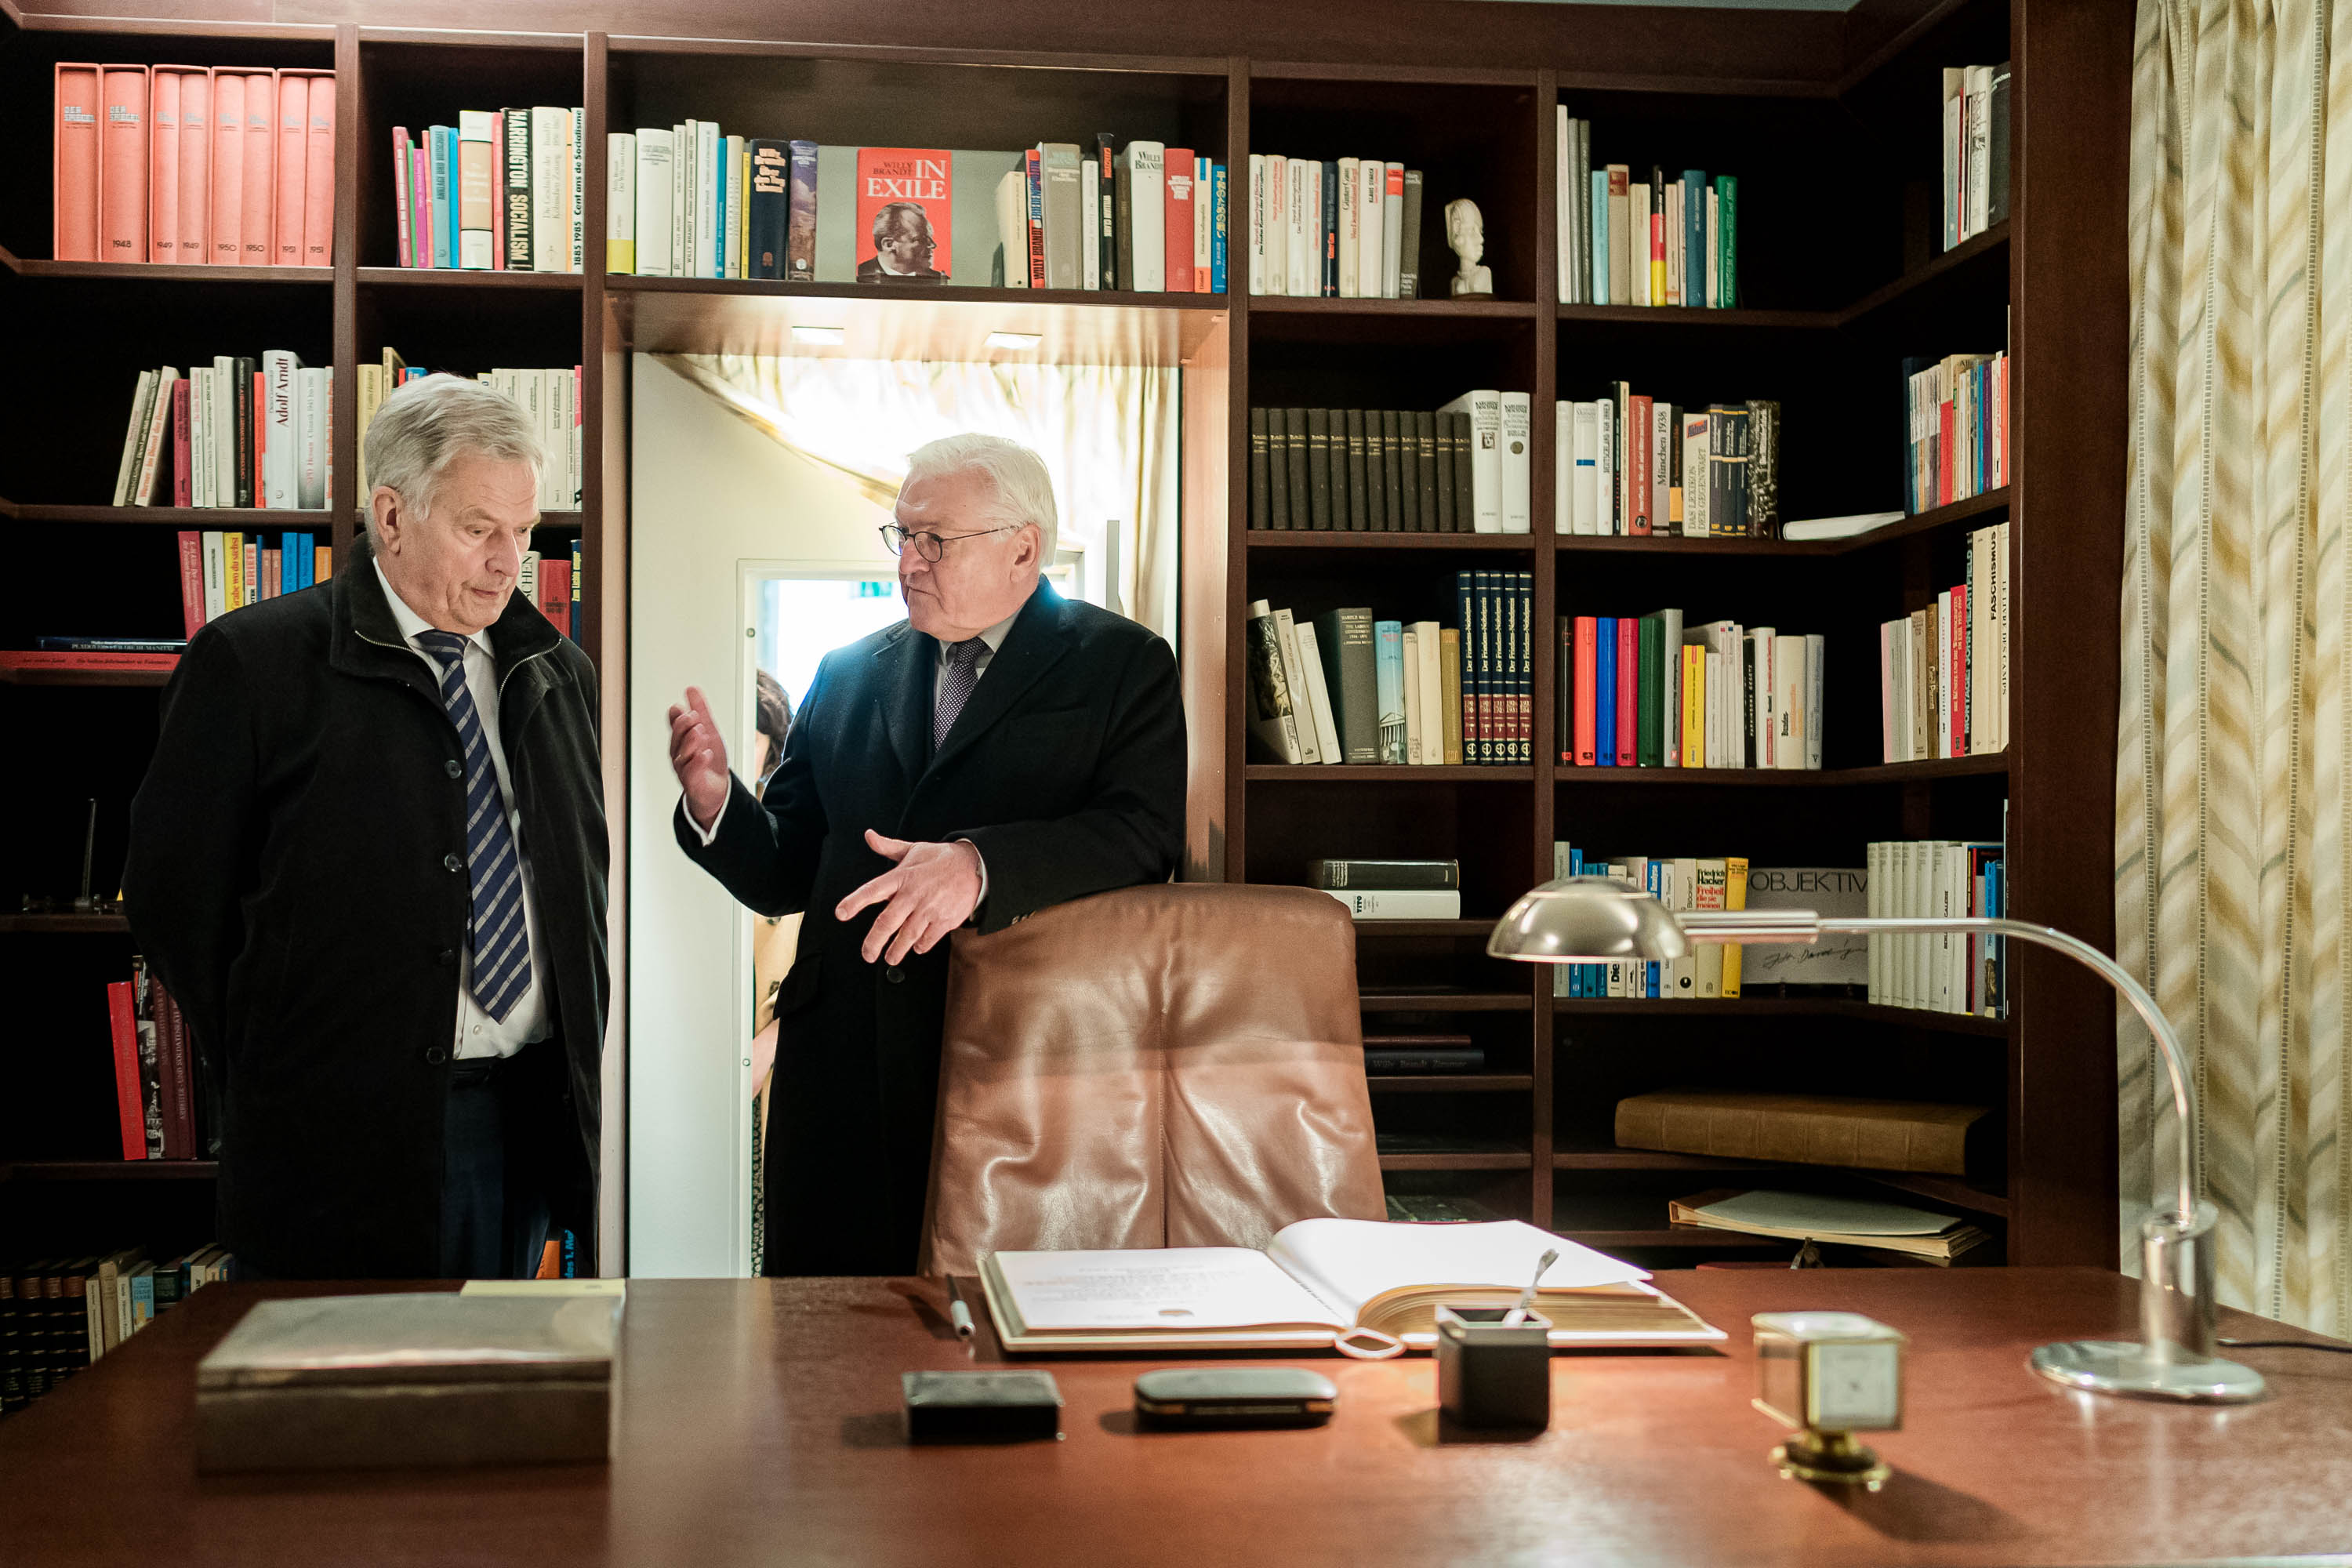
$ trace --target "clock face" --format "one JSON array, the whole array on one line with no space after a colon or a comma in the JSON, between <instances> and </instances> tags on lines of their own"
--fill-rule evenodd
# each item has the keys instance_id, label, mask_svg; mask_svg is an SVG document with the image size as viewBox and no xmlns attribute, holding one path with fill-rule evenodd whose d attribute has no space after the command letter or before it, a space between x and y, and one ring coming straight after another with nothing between
<instances>
[{"instance_id":1,"label":"clock face","mask_svg":"<svg viewBox=\"0 0 2352 1568\"><path fill-rule=\"evenodd\" d=\"M1889 1429L1899 1421L1899 1345L1889 1343L1822 1344L1811 1347L1811 1369L1810 1394L1813 1426L1832 1430Z\"/></svg>"}]
</instances>

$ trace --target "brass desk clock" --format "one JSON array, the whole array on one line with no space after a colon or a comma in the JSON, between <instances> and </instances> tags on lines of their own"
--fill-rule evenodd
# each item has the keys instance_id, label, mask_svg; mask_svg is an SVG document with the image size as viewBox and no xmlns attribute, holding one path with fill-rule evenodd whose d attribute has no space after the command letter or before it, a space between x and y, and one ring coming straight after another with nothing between
<instances>
[{"instance_id":1,"label":"brass desk clock","mask_svg":"<svg viewBox=\"0 0 2352 1568\"><path fill-rule=\"evenodd\" d=\"M1900 1430L1902 1423L1901 1366L1906 1335L1863 1315L1841 1312L1756 1313L1752 1319L1760 1392L1752 1402L1756 1410L1796 1430L1770 1454L1784 1477L1810 1481L1857 1484L1875 1492L1892 1473L1871 1448L1853 1440L1855 1431Z\"/></svg>"}]
</instances>

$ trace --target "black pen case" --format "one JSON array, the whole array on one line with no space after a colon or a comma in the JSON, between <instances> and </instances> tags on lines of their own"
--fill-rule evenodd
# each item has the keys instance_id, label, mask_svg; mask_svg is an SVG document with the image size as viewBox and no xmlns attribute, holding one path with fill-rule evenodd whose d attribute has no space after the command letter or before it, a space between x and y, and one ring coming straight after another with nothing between
<instances>
[{"instance_id":1,"label":"black pen case","mask_svg":"<svg viewBox=\"0 0 2352 1568\"><path fill-rule=\"evenodd\" d=\"M1030 1370L912 1372L901 1374L908 1435L911 1441L1005 1441L1059 1437L1062 1398L1051 1373Z\"/></svg>"}]
</instances>

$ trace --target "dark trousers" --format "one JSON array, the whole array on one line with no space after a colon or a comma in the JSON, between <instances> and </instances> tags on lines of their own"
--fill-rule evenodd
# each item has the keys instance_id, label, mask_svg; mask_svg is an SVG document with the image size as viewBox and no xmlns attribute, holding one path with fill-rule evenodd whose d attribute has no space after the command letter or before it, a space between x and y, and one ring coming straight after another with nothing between
<instances>
[{"instance_id":1,"label":"dark trousers","mask_svg":"<svg viewBox=\"0 0 2352 1568\"><path fill-rule=\"evenodd\" d=\"M537 1161L514 1158L530 1141L518 1135L517 1113L523 1058L534 1052L562 1052L559 1043L544 1040L509 1058L467 1058L453 1064L445 1120L445 1152L441 1203L441 1276L453 1279L530 1278L535 1273L551 1226L548 1199L535 1174Z\"/></svg>"}]
</instances>

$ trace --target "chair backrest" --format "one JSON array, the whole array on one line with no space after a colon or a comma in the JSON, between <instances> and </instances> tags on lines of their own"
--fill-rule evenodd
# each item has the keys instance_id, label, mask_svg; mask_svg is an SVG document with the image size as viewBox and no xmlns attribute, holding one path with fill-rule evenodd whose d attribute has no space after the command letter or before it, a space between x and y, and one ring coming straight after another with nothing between
<instances>
[{"instance_id":1,"label":"chair backrest","mask_svg":"<svg viewBox=\"0 0 2352 1568\"><path fill-rule=\"evenodd\" d=\"M954 937L923 1271L970 1275L989 1250L1264 1246L1283 1225L1311 1216L1383 1218L1385 1210L1364 1073L1351 921L1339 901L1310 889L1173 883L1112 891L1049 909L992 935Z\"/></svg>"}]
</instances>

